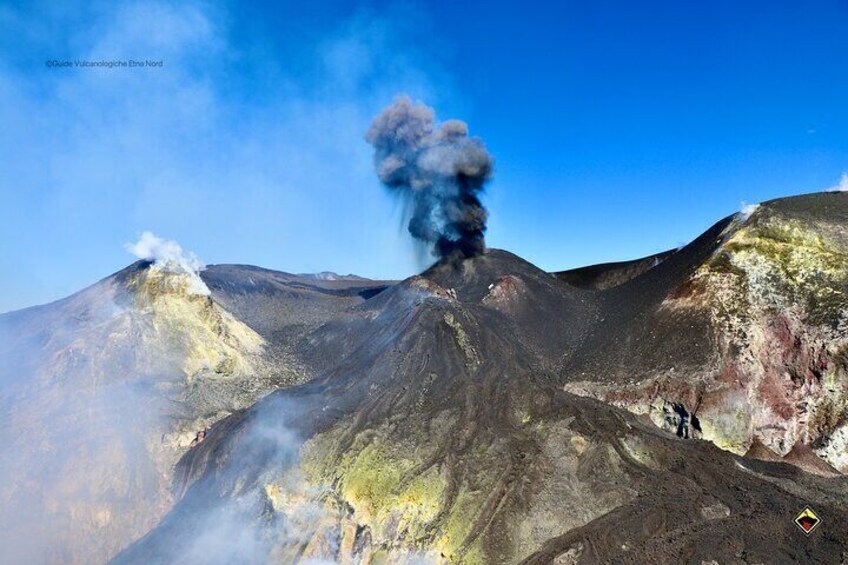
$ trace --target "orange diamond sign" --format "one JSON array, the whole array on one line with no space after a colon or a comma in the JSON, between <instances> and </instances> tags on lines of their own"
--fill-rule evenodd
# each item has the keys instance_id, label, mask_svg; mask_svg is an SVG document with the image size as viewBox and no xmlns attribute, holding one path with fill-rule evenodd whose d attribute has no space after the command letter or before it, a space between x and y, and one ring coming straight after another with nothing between
<instances>
[{"instance_id":1,"label":"orange diamond sign","mask_svg":"<svg viewBox=\"0 0 848 565\"><path fill-rule=\"evenodd\" d=\"M809 507L805 507L796 517L794 521L797 526L807 535L809 535L820 525L821 520L815 512Z\"/></svg>"}]
</instances>

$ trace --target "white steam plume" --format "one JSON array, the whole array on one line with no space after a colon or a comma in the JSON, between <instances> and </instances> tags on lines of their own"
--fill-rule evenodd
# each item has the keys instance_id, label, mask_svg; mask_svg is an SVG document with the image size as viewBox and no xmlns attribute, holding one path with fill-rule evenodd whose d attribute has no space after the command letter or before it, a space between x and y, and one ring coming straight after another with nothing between
<instances>
[{"instance_id":1,"label":"white steam plume","mask_svg":"<svg viewBox=\"0 0 848 565\"><path fill-rule=\"evenodd\" d=\"M741 204L740 213L742 219L746 220L759 208L760 204L754 203L756 204L749 204L743 201Z\"/></svg>"},{"instance_id":2,"label":"white steam plume","mask_svg":"<svg viewBox=\"0 0 848 565\"><path fill-rule=\"evenodd\" d=\"M168 272L188 275L191 279L189 289L193 293L198 294L209 295L210 291L198 274L205 266L194 253L185 250L175 241L161 238L149 231L144 231L137 242L124 244L125 249L140 259L153 261L153 267Z\"/></svg>"},{"instance_id":3,"label":"white steam plume","mask_svg":"<svg viewBox=\"0 0 848 565\"><path fill-rule=\"evenodd\" d=\"M828 189L829 192L848 192L848 172L843 172L839 182L833 186Z\"/></svg>"},{"instance_id":4,"label":"white steam plume","mask_svg":"<svg viewBox=\"0 0 848 565\"><path fill-rule=\"evenodd\" d=\"M157 265L165 269L177 272L196 273L204 268L203 264L194 253L184 251L178 243L172 240L163 239L148 231L144 231L136 243L125 243L125 249L140 259L151 260Z\"/></svg>"}]
</instances>

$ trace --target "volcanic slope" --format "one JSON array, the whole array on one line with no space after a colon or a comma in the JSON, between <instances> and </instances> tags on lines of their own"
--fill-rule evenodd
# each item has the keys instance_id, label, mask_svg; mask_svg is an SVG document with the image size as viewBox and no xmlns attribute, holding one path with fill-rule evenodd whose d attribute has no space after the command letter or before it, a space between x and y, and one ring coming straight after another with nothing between
<instances>
[{"instance_id":1,"label":"volcanic slope","mask_svg":"<svg viewBox=\"0 0 848 565\"><path fill-rule=\"evenodd\" d=\"M676 252L676 250L669 250L639 259L594 265L554 273L559 279L571 285L582 288L606 289L618 286L634 278L651 269Z\"/></svg>"},{"instance_id":2,"label":"volcanic slope","mask_svg":"<svg viewBox=\"0 0 848 565\"><path fill-rule=\"evenodd\" d=\"M141 261L66 299L0 316L0 442L5 446L0 468L0 561L12 563L62 562L73 563L102 563L154 526L173 504L170 488L173 465L210 424L248 406L272 389L310 378L291 358L283 335L267 331L270 319L274 328L314 328L338 311L363 301L371 286L376 293L383 285L353 278L331 281L239 266L215 266L202 273L203 281L194 273Z\"/></svg>"},{"instance_id":3,"label":"volcanic slope","mask_svg":"<svg viewBox=\"0 0 848 565\"><path fill-rule=\"evenodd\" d=\"M764 276L755 283L784 288L810 326L845 307L838 290L846 195L818 195L764 204L751 218L732 217L717 224L697 240L626 283L602 291L573 287L506 252L494 250L456 264L441 263L343 312L305 336L296 351L316 377L309 383L275 392L213 426L204 442L189 451L177 465L175 491L181 500L159 526L116 558L116 563L168 562L191 556L214 562L272 558L287 562L328 559L346 562L414 561L481 563L562 563L839 562L848 541L848 483L844 477L813 475L786 463L757 461L691 438L706 424L695 421L695 405L676 408L673 398L657 408L662 417L641 409L643 379L696 389L701 375L738 350L723 348L724 333L711 309L726 284L743 284L741 278L705 286L716 291L679 306L674 300L692 300L691 283L735 260L759 269L779 268L781 277ZM820 528L807 539L791 520L808 503L825 518ZM620 389L632 395L609 400L650 418L571 392L602 397ZM830 301L824 311L803 296L810 291ZM745 278L747 296L760 296L765 290ZM809 262L827 277L805 279ZM233 544L215 534L224 523ZM752 329L764 319L756 308ZM758 253L766 254L771 262L761 266Z\"/></svg>"},{"instance_id":4,"label":"volcanic slope","mask_svg":"<svg viewBox=\"0 0 848 565\"><path fill-rule=\"evenodd\" d=\"M702 437L736 453L783 458L824 474L848 471L848 395L848 194L822 193L764 202L750 217L735 216L720 222L692 243L641 275L606 291L593 291L600 318L575 354L566 358L560 373L570 392L597 398L650 417L655 423L681 435Z\"/></svg>"}]
</instances>

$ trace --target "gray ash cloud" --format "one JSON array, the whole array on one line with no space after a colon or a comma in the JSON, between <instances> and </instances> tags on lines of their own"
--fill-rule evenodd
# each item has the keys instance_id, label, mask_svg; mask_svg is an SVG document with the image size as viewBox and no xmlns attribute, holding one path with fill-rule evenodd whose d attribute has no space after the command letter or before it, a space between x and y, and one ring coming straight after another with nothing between
<instances>
[{"instance_id":1,"label":"gray ash cloud","mask_svg":"<svg viewBox=\"0 0 848 565\"><path fill-rule=\"evenodd\" d=\"M366 140L375 147L375 167L380 181L407 204L410 215L408 229L412 236L430 246L435 255L444 258L471 257L482 253L485 248L484 235L488 213L481 203L480 194L492 175L493 159L479 138L469 137L467 125L458 119L437 123L433 109L421 103L414 102L407 96L400 96L373 121L366 134Z\"/></svg>"}]
</instances>

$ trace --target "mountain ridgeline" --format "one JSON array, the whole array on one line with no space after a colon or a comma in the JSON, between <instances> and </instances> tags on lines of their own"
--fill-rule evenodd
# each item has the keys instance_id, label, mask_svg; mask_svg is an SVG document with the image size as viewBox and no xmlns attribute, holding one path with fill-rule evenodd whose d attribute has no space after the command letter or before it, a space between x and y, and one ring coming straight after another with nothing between
<instances>
[{"instance_id":1,"label":"mountain ridgeline","mask_svg":"<svg viewBox=\"0 0 848 565\"><path fill-rule=\"evenodd\" d=\"M247 266L213 266L201 273L209 295L187 293L184 282L141 262L59 303L0 316L4 360L0 406L9 453L0 471L2 507L3 547L30 521L47 542L20 549L16 559L128 563L334 562L339 563L840 563L848 538L848 194L824 193L765 202L750 216L735 215L718 222L688 246L639 260L550 274L506 251L493 249L459 260L451 257L404 281L373 281L356 277L291 275ZM808 504L824 521L808 538L791 521ZM41 473L22 479L28 466Z\"/></svg>"}]
</instances>

